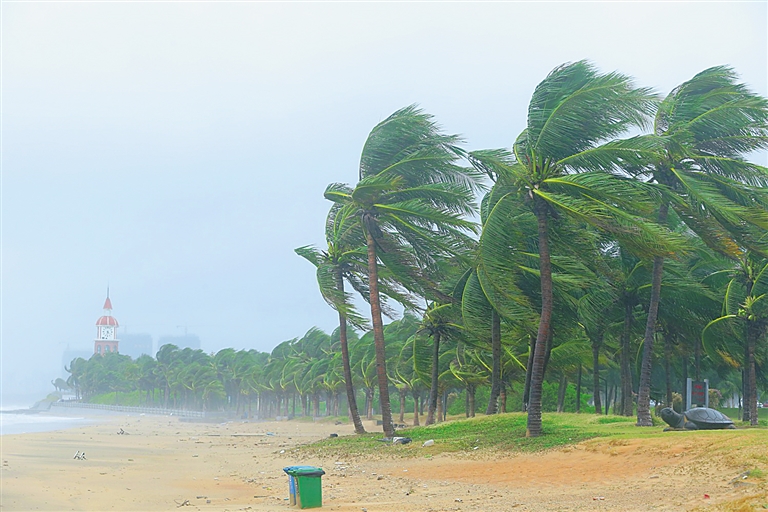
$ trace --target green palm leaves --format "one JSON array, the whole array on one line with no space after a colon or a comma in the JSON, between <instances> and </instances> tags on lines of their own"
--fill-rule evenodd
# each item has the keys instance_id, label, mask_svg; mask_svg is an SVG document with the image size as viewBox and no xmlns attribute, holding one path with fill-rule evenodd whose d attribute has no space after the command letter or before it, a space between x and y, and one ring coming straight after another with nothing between
<instances>
[{"instance_id":1,"label":"green palm leaves","mask_svg":"<svg viewBox=\"0 0 768 512\"><path fill-rule=\"evenodd\" d=\"M746 376L744 394L746 401L744 419L749 420L752 425L757 425L757 366L765 364L766 347L760 347L758 343L763 340L768 330L768 260L748 253L733 269L734 276L727 286L723 301L722 316L711 321L702 332L703 345L712 359L731 367L741 368Z\"/></svg>"},{"instance_id":2,"label":"green palm leaves","mask_svg":"<svg viewBox=\"0 0 768 512\"><path fill-rule=\"evenodd\" d=\"M358 184L350 191L345 185L333 184L326 189L325 197L341 207L339 215L358 219L365 236L369 285L369 297L376 354L376 365L384 433L389 436L394 434L390 407L380 292L380 266L408 291L424 297L437 297L441 295L436 283L441 260L463 252L472 244L468 235L476 231L475 224L464 217L475 212L473 193L479 189L478 174L457 164L461 151L456 146L458 137L442 134L430 116L411 105L396 112L373 128L364 145L360 160Z\"/></svg>"},{"instance_id":3,"label":"green palm leaves","mask_svg":"<svg viewBox=\"0 0 768 512\"><path fill-rule=\"evenodd\" d=\"M640 183L612 174L627 164L641 163L653 144L635 144L636 140L618 142L611 140L631 127L647 125L656 98L648 89L636 88L629 77L616 73L600 74L589 64L583 61L555 68L537 87L529 104L527 127L514 143L512 156L496 151L472 154L475 165L498 173L497 185L507 189L490 214L486 226L509 222L511 211L523 202L534 217L540 282L541 310L535 347L532 357L530 400L528 411L528 436L541 435L541 388L548 346L552 337L553 295L553 260L550 246L554 221L560 216L591 226L634 244L637 250L653 254L667 253L675 249L674 237L638 215L650 210L654 191ZM519 238L515 249L507 243L508 251L522 252ZM497 207L502 219L493 219ZM504 202L514 203L504 209Z\"/></svg>"},{"instance_id":4,"label":"green palm leaves","mask_svg":"<svg viewBox=\"0 0 768 512\"><path fill-rule=\"evenodd\" d=\"M736 74L728 67L714 67L701 72L672 91L661 104L656 115L654 135L645 137L660 144L658 154L637 172L639 177L648 177L665 187L672 194L664 196L659 207L659 223L666 223L669 208L712 249L731 258L738 258L747 250L768 254L764 235L768 218L765 187L768 182L768 171L747 161L745 156L748 152L768 147L768 102L737 82ZM638 426L652 426L649 405L652 348L661 293L662 258L658 255L654 260L653 280L644 340L643 362L638 395Z\"/></svg>"}]
</instances>

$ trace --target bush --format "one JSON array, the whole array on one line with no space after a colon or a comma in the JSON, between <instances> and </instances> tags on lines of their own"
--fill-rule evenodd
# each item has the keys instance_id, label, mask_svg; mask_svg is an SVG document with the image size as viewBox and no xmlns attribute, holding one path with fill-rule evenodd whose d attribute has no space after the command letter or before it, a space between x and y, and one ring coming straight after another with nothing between
<instances>
[{"instance_id":1,"label":"bush","mask_svg":"<svg viewBox=\"0 0 768 512\"><path fill-rule=\"evenodd\" d=\"M718 389L714 389L710 388L708 391L709 399L709 407L711 408L718 409L722 398L722 394Z\"/></svg>"},{"instance_id":2,"label":"bush","mask_svg":"<svg viewBox=\"0 0 768 512\"><path fill-rule=\"evenodd\" d=\"M684 412L682 410L683 402L682 395L679 393L674 392L672 393L673 399L673 408L676 412L680 413Z\"/></svg>"}]
</instances>

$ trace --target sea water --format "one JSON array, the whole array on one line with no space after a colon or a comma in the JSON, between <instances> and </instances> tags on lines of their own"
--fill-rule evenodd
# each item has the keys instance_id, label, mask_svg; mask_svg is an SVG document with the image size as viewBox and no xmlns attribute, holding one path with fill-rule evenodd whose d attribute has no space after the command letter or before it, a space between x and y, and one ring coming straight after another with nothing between
<instances>
[{"instance_id":1,"label":"sea water","mask_svg":"<svg viewBox=\"0 0 768 512\"><path fill-rule=\"evenodd\" d=\"M0 435L53 431L66 429L85 425L89 423L88 418L59 416L49 413L19 413L15 411L26 410L29 406L20 405L16 406L10 405L3 403L0 413Z\"/></svg>"}]
</instances>

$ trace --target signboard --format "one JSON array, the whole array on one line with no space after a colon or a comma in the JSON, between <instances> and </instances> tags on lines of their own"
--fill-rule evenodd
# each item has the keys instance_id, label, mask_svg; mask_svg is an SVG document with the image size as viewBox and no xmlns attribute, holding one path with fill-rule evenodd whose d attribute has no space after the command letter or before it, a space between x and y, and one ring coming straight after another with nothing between
<instances>
[{"instance_id":1,"label":"signboard","mask_svg":"<svg viewBox=\"0 0 768 512\"><path fill-rule=\"evenodd\" d=\"M685 404L686 409L695 406L704 407L708 407L708 379L701 381L693 381L690 377L687 381L687 404Z\"/></svg>"},{"instance_id":2,"label":"signboard","mask_svg":"<svg viewBox=\"0 0 768 512\"><path fill-rule=\"evenodd\" d=\"M706 406L708 401L708 383L705 381L692 381L691 388L691 404L699 406Z\"/></svg>"}]
</instances>

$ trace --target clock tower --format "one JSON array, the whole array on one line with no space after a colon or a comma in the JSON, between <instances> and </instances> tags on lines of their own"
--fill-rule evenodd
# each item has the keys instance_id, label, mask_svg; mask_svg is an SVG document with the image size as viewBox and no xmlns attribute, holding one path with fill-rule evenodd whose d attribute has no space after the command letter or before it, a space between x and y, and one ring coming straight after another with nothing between
<instances>
[{"instance_id":1,"label":"clock tower","mask_svg":"<svg viewBox=\"0 0 768 512\"><path fill-rule=\"evenodd\" d=\"M119 341L116 337L116 330L119 326L118 322L112 315L112 305L109 296L109 291L107 291L107 297L103 306L104 312L102 316L96 321L97 331L97 335L94 344L94 354L102 355L106 353L113 352L117 353Z\"/></svg>"}]
</instances>

